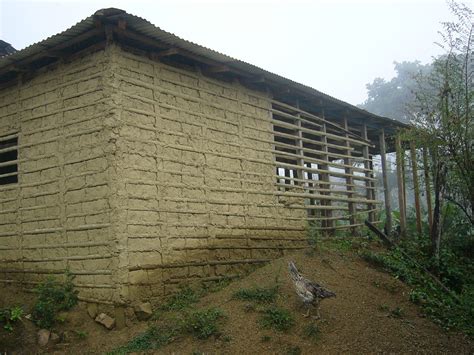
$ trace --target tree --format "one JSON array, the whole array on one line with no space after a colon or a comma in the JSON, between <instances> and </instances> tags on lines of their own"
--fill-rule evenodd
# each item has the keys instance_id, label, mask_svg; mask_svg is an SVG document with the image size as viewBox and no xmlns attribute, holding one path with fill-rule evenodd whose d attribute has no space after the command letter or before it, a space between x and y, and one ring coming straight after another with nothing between
<instances>
[{"instance_id":1,"label":"tree","mask_svg":"<svg viewBox=\"0 0 474 355\"><path fill-rule=\"evenodd\" d=\"M417 61L411 62L405 61L403 62L394 62L394 68L396 72L396 76L389 81L382 78L376 78L373 82L366 85L368 93L368 98L360 107L372 113L398 120L403 122L408 123L413 115L412 108L413 104L416 100L415 91L418 86L417 78L421 75L427 75L432 69L431 64L424 65Z\"/></svg>"},{"instance_id":2,"label":"tree","mask_svg":"<svg viewBox=\"0 0 474 355\"><path fill-rule=\"evenodd\" d=\"M426 75L420 75L417 81L419 86L415 91L416 99L412 107L413 116L411 122L415 128L409 132L409 137L429 149L433 179L435 204L433 214L433 225L430 233L432 249L432 254L438 261L440 246L442 225L441 213L444 200L448 200L459 206L473 225L474 185L474 162L473 158L474 132L474 104L473 19L473 11L465 5L453 1L448 4L457 21L443 23L443 29L440 33L442 41L440 45L447 52L434 60L431 71Z\"/></svg>"}]
</instances>

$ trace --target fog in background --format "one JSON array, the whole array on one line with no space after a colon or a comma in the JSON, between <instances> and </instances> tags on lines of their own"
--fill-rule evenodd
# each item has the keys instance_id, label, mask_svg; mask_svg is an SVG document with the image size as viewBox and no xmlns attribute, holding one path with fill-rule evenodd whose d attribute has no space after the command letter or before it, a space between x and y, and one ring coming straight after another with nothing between
<instances>
[{"instance_id":1,"label":"fog in background","mask_svg":"<svg viewBox=\"0 0 474 355\"><path fill-rule=\"evenodd\" d=\"M360 104L367 98L365 85L376 77L391 78L394 74L392 61L417 60L425 63L442 51L433 43L439 39L437 32L441 27L440 22L452 18L444 0L352 1L210 1L103 1L24 1L0 0L0 38L12 44L16 49L20 49L60 32L92 14L100 8L116 7L144 18L163 29L186 39L263 68L314 88L353 104Z\"/></svg>"}]
</instances>

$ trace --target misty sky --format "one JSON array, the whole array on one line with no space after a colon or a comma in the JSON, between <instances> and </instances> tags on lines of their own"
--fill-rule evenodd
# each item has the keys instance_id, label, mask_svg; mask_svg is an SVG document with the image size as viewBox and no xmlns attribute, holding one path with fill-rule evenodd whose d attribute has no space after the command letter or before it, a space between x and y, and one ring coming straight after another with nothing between
<instances>
[{"instance_id":1,"label":"misty sky","mask_svg":"<svg viewBox=\"0 0 474 355\"><path fill-rule=\"evenodd\" d=\"M393 61L418 60L425 63L442 51L433 43L439 39L440 22L452 19L445 0L385 0L360 1L356 0L294 1L247 0L243 1L200 1L196 0L158 1L83 0L79 1L26 1L0 0L0 38L20 49L62 31L92 14L100 8L117 7L144 18L163 29L186 39L302 83L353 104L362 103L367 96L365 85L376 77L390 79L393 75Z\"/></svg>"}]
</instances>

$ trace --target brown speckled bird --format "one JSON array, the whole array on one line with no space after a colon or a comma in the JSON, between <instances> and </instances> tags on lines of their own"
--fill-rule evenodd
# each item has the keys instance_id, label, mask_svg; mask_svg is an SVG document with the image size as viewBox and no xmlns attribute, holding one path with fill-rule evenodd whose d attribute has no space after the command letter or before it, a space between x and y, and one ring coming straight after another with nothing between
<instances>
[{"instance_id":1,"label":"brown speckled bird","mask_svg":"<svg viewBox=\"0 0 474 355\"><path fill-rule=\"evenodd\" d=\"M312 304L316 307L317 313L317 318L320 318L319 309L319 300L324 298L335 297L336 295L335 293L326 289L322 286L303 277L299 272L294 262L290 261L288 265L289 269L290 276L294 283L297 295L300 297L307 308L307 313L303 316L308 317L310 312L310 305Z\"/></svg>"}]
</instances>

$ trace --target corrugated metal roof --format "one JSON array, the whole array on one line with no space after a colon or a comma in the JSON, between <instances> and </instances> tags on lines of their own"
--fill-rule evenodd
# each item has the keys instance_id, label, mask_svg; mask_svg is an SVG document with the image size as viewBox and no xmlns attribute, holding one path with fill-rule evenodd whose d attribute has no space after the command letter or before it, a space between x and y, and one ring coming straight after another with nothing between
<instances>
[{"instance_id":1,"label":"corrugated metal roof","mask_svg":"<svg viewBox=\"0 0 474 355\"><path fill-rule=\"evenodd\" d=\"M126 20L127 28L145 36L158 41L187 51L191 53L226 65L229 67L254 75L263 77L268 81L283 85L311 96L324 99L336 105L357 113L390 126L406 127L407 125L395 120L389 118L376 115L326 94L311 87L296 82L248 63L236 59L192 42L185 40L154 25L146 19L127 13L119 9L110 8L97 11L95 14L79 22L75 25L64 31L14 53L0 58L0 69L10 64L21 61L48 49L64 43L75 37L80 35L94 28L94 19L97 17L107 19L120 17Z\"/></svg>"}]
</instances>

